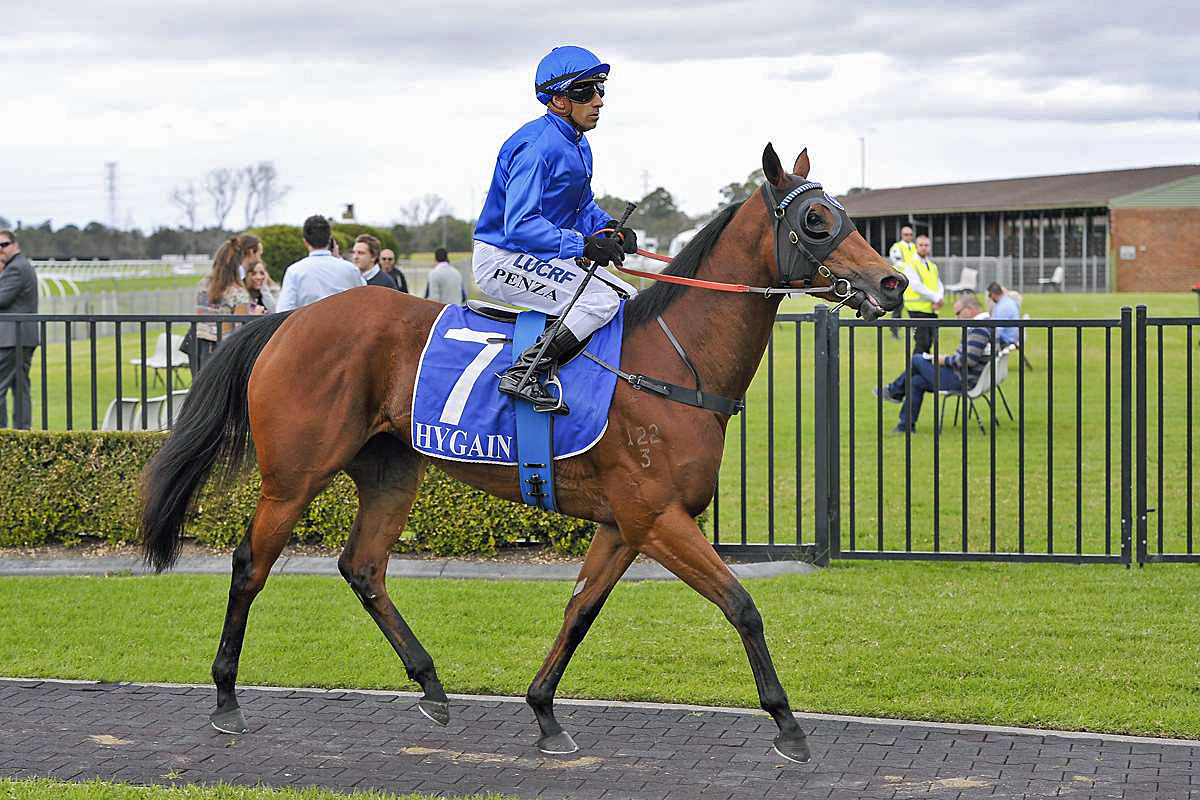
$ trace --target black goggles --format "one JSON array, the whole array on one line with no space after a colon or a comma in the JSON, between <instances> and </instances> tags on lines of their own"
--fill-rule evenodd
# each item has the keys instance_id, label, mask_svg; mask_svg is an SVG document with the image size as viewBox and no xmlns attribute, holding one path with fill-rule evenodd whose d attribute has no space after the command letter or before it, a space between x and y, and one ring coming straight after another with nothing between
<instances>
[{"instance_id":1,"label":"black goggles","mask_svg":"<svg viewBox=\"0 0 1200 800\"><path fill-rule=\"evenodd\" d=\"M604 83L600 81L595 81L571 86L563 93L571 102L582 103L591 101L596 94L603 98L605 94L605 90Z\"/></svg>"}]
</instances>

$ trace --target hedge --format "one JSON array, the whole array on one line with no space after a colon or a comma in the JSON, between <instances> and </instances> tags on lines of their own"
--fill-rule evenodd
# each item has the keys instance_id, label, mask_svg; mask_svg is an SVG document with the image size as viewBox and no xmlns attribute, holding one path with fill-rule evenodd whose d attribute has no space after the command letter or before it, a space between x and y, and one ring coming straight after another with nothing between
<instances>
[{"instance_id":1,"label":"hedge","mask_svg":"<svg viewBox=\"0 0 1200 800\"><path fill-rule=\"evenodd\" d=\"M53 542L75 543L84 535L119 543L137 542L138 490L140 471L165 439L166 433L31 432L0 430L0 547L35 546ZM495 554L498 548L528 540L543 542L564 554L582 554L590 541L594 524L495 498L459 482L431 467L420 489L406 529L394 548L398 552L421 552L439 555ZM251 470L232 486L221 490L211 485L202 492L196 513L186 526L185 535L213 547L231 547L240 539L252 515L259 490L258 472ZM328 488L313 501L295 528L292 540L338 548L345 543L357 509L356 489L346 474L339 474Z\"/></svg>"},{"instance_id":2,"label":"hedge","mask_svg":"<svg viewBox=\"0 0 1200 800\"><path fill-rule=\"evenodd\" d=\"M272 279L280 283L287 267L306 256L308 251L304 244L300 226L278 224L248 230L263 242L263 260ZM401 246L391 231L361 224L336 223L332 225L333 234L344 254L349 252L356 237L364 233L373 235L380 239L383 248L399 252Z\"/></svg>"}]
</instances>

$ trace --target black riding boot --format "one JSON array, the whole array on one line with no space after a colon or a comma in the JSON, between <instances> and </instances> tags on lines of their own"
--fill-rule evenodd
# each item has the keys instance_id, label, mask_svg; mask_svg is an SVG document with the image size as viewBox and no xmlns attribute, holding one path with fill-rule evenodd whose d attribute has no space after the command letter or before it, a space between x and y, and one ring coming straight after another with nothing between
<instances>
[{"instance_id":1,"label":"black riding boot","mask_svg":"<svg viewBox=\"0 0 1200 800\"><path fill-rule=\"evenodd\" d=\"M564 414L570 413L568 407L548 391L542 381L563 354L581 344L566 325L561 325L549 342L541 358L537 362L530 380L521 388L520 383L534 361L546 337L545 333L520 355L515 363L500 376L499 386L500 392L525 399L532 403L536 411Z\"/></svg>"}]
</instances>

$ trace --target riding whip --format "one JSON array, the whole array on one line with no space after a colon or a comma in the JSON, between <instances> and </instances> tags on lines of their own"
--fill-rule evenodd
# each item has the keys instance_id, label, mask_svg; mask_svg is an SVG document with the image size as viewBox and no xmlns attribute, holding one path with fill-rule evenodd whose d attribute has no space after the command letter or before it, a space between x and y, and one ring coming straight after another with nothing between
<instances>
[{"instance_id":1,"label":"riding whip","mask_svg":"<svg viewBox=\"0 0 1200 800\"><path fill-rule=\"evenodd\" d=\"M593 261L589 266L573 297L559 317L542 335L540 348L524 374L518 384L517 391L523 389L533 377L547 347L565 321L568 314L582 294L584 289L597 268L597 262ZM617 229L624 227L630 216L637 207L636 203L628 202L621 217L617 223Z\"/></svg>"}]
</instances>

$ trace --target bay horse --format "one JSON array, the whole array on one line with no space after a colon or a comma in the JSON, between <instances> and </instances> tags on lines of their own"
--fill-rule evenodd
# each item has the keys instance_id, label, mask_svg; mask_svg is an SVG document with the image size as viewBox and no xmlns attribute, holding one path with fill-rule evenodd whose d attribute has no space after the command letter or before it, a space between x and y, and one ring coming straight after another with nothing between
<instances>
[{"instance_id":1,"label":"bay horse","mask_svg":"<svg viewBox=\"0 0 1200 800\"><path fill-rule=\"evenodd\" d=\"M391 547L403 530L428 460L457 479L504 499L520 502L517 469L434 459L412 449L411 412L417 362L442 305L378 287L363 287L248 324L224 341L200 372L174 431L146 468L142 486L141 530L145 560L161 571L176 562L185 519L202 485L215 472L229 478L255 458L261 475L261 494L246 533L234 552L227 610L212 673L218 695L211 722L220 732L247 732L234 687L249 611L304 509L342 470L356 483L359 509L338 564L341 573L423 692L417 708L435 723L449 723L449 701L430 657L389 597L384 580ZM639 553L652 558L720 608L743 640L762 706L779 727L773 748L786 759L805 763L810 753L768 651L762 619L751 597L712 548L695 520L713 499L729 416L665 399L618 380L605 433L593 449L557 463L557 499L560 512L598 523L557 637L525 695L541 730L537 745L543 753L571 753L579 749L554 715L553 698L566 667L612 589ZM779 210L820 184L806 182L810 165L804 150L789 175L769 143L761 156L767 186L738 206L728 208L700 232L664 273L729 284L799 288L844 301L869 320L899 306L906 281L860 236L837 202L818 190L819 199L795 203L803 218ZM661 317L670 326L710 395L743 398L763 355L783 293L730 293L659 283L627 302L621 369L691 386L693 374L656 321ZM812 263L802 281L784 267L799 251ZM795 247L800 232L810 247ZM828 252L813 248L824 236Z\"/></svg>"}]
</instances>

